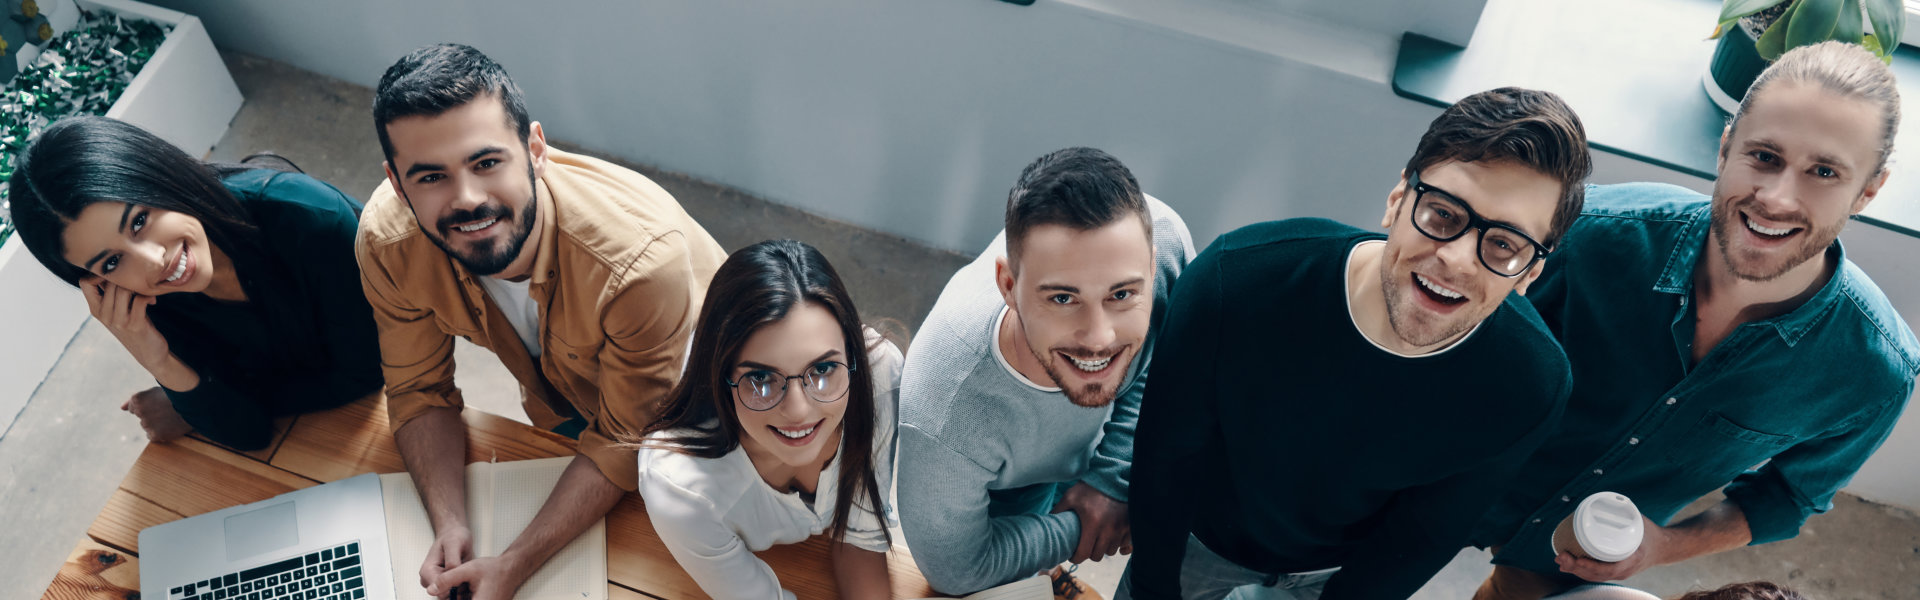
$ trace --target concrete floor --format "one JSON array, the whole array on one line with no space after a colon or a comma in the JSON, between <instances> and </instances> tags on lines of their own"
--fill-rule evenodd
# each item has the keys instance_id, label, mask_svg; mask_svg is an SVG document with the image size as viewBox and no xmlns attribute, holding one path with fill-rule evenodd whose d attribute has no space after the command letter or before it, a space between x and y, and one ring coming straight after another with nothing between
<instances>
[{"instance_id":1,"label":"concrete floor","mask_svg":"<svg viewBox=\"0 0 1920 600\"><path fill-rule=\"evenodd\" d=\"M0 437L0 505L6 512L4 543L0 543L0 598L37 598L146 443L135 419L113 409L130 394L153 383L104 329L90 321L77 334L48 377L22 411ZM1920 598L1920 515L1841 494L1832 513L1813 519L1796 539L1650 570L1628 583L1666 597L1732 582L1765 579L1792 585L1820 600ZM687 176L629 164L662 184L729 250L772 237L791 237L817 245L842 273L869 322L885 318L910 326L922 321L943 283L969 257L921 246L890 235L838 223ZM381 180L379 148L370 122L371 90L255 57L228 52L226 60L247 102L210 158L228 161L266 149L291 158L309 173L365 199ZM524 421L513 380L488 352L463 343L457 354L459 381L472 407ZM1490 570L1484 552L1467 549L1414 597L1423 600L1466 598ZM1110 597L1124 563L1113 560L1083 565L1079 574ZM555 140L561 148L591 152Z\"/></svg>"}]
</instances>

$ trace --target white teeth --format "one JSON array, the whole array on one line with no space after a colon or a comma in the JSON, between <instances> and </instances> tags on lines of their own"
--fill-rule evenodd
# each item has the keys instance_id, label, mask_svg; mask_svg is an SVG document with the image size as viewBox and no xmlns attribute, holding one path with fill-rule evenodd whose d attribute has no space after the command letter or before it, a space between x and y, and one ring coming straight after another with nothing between
<instances>
[{"instance_id":1,"label":"white teeth","mask_svg":"<svg viewBox=\"0 0 1920 600\"><path fill-rule=\"evenodd\" d=\"M1416 273L1415 276L1419 283L1436 294L1449 299L1458 299L1463 297L1463 294L1442 287L1429 280L1423 276Z\"/></svg>"},{"instance_id":2,"label":"white teeth","mask_svg":"<svg viewBox=\"0 0 1920 600\"><path fill-rule=\"evenodd\" d=\"M457 230L464 232L472 232L480 230L492 225L497 221L497 217L469 225L456 227Z\"/></svg>"},{"instance_id":3,"label":"white teeth","mask_svg":"<svg viewBox=\"0 0 1920 600\"><path fill-rule=\"evenodd\" d=\"M804 438L812 433L818 425L795 432L775 427L774 428L779 434L790 439L799 439Z\"/></svg>"},{"instance_id":4,"label":"white teeth","mask_svg":"<svg viewBox=\"0 0 1920 600\"><path fill-rule=\"evenodd\" d=\"M1106 358L1092 361L1077 359L1079 358L1069 357L1077 368L1089 372L1096 372L1105 368L1111 361L1113 357L1110 356Z\"/></svg>"},{"instance_id":5,"label":"white teeth","mask_svg":"<svg viewBox=\"0 0 1920 600\"><path fill-rule=\"evenodd\" d=\"M164 283L172 283L181 277L184 273L186 269L185 254L184 248L178 257L176 267L170 276L164 280Z\"/></svg>"},{"instance_id":6,"label":"white teeth","mask_svg":"<svg viewBox=\"0 0 1920 600\"><path fill-rule=\"evenodd\" d=\"M1771 236L1783 236L1793 231L1793 228L1783 228L1777 229L1764 227L1759 225L1750 218L1745 220L1748 227L1752 230L1761 234Z\"/></svg>"}]
</instances>

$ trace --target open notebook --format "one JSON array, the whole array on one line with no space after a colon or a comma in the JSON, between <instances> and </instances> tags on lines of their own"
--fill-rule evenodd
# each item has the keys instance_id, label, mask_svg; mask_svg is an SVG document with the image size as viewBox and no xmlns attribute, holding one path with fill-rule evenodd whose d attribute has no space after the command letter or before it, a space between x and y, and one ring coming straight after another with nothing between
<instances>
[{"instance_id":1,"label":"open notebook","mask_svg":"<svg viewBox=\"0 0 1920 600\"><path fill-rule=\"evenodd\" d=\"M547 499L572 457L493 463L475 463L467 466L468 517L473 534L474 553L478 556L497 556L526 528ZM433 600L418 584L417 572L434 539L431 523L418 493L407 472L380 475L397 600ZM604 518L560 550L521 587L515 598L528 599L564 598L584 600L607 600L606 531Z\"/></svg>"},{"instance_id":2,"label":"open notebook","mask_svg":"<svg viewBox=\"0 0 1920 600\"><path fill-rule=\"evenodd\" d=\"M1051 600L1055 598L1051 589L1051 581L1048 576L1043 574L1005 584L984 590L962 597L961 600Z\"/></svg>"}]
</instances>

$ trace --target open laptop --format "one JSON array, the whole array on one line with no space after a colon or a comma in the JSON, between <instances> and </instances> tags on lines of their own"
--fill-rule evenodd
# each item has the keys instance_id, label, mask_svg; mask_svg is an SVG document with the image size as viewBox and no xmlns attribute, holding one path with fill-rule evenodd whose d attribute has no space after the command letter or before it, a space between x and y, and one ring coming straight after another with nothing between
<instances>
[{"instance_id":1,"label":"open laptop","mask_svg":"<svg viewBox=\"0 0 1920 600\"><path fill-rule=\"evenodd\" d=\"M380 476L371 473L291 492L263 501L229 508L147 528L139 534L141 593L143 598L173 600L394 600L394 586Z\"/></svg>"}]
</instances>

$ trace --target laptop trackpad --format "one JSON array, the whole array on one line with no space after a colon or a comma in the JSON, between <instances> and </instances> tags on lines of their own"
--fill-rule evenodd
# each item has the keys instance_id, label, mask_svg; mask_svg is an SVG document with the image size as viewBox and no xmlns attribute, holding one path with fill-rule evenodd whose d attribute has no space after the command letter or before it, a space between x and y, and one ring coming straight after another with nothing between
<instances>
[{"instance_id":1,"label":"laptop trackpad","mask_svg":"<svg viewBox=\"0 0 1920 600\"><path fill-rule=\"evenodd\" d=\"M298 532L294 502L288 501L259 509L230 516L224 519L225 538L228 561L234 561L298 544Z\"/></svg>"}]
</instances>

